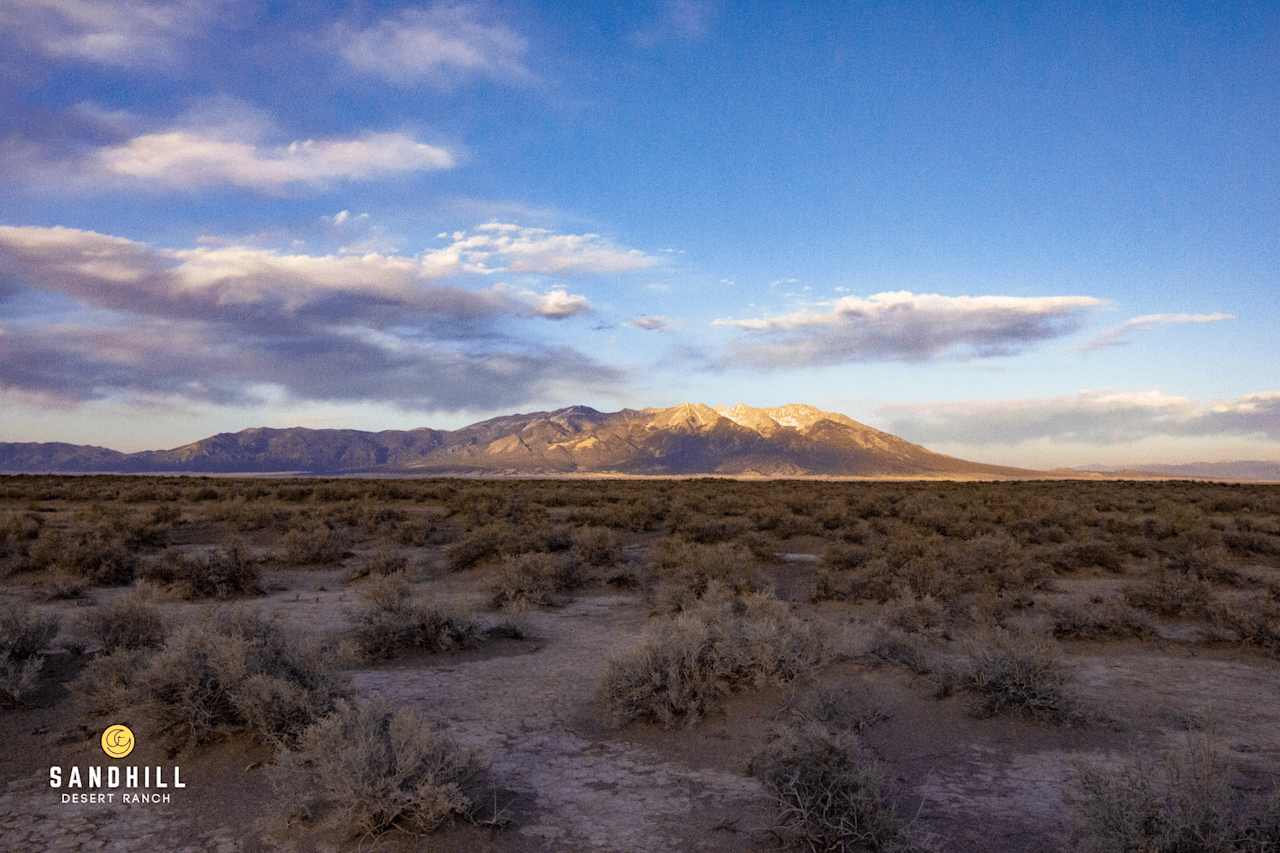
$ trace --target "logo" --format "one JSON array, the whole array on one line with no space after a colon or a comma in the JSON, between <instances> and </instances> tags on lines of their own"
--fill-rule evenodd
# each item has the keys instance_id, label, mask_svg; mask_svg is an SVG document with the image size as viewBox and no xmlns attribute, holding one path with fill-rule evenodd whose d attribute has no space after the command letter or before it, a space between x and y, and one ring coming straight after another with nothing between
<instances>
[{"instance_id":1,"label":"logo","mask_svg":"<svg viewBox=\"0 0 1280 853\"><path fill-rule=\"evenodd\" d=\"M118 724L108 727L103 733L101 743L103 751L110 757L117 759L125 758L133 749L135 741L132 731L124 725Z\"/></svg>"}]
</instances>

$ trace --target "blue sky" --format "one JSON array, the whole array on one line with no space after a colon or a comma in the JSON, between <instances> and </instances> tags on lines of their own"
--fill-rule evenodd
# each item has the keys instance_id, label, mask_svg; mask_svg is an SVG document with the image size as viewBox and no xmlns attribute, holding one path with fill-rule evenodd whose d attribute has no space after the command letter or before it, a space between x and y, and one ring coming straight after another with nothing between
<instances>
[{"instance_id":1,"label":"blue sky","mask_svg":"<svg viewBox=\"0 0 1280 853\"><path fill-rule=\"evenodd\" d=\"M816 404L958 457L1029 466L1280 459L1280 7L1265 3L931 3L503 2L446 4L93 0L6 0L0 21L0 440L90 443L125 450L169 447L243 427L453 428L493 415L583 403L605 410L684 403Z\"/></svg>"}]
</instances>

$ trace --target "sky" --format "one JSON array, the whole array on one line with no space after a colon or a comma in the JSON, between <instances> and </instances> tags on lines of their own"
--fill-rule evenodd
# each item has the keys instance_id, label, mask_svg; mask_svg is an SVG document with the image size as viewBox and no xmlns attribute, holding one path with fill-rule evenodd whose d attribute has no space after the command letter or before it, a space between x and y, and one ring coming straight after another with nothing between
<instances>
[{"instance_id":1,"label":"sky","mask_svg":"<svg viewBox=\"0 0 1280 853\"><path fill-rule=\"evenodd\" d=\"M576 2L446 3L182 0L0 0L0 441L64 441L130 451L167 448L250 427L453 429L491 416L584 404L605 411L692 402L763 407L806 402L960 458L1037 468L1280 458L1280 5L1266 2Z\"/></svg>"}]
</instances>

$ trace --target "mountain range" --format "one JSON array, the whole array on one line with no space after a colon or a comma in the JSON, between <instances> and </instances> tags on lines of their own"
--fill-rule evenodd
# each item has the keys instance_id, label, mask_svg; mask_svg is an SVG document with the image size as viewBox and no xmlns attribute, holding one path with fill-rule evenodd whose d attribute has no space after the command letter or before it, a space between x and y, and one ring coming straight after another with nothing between
<instances>
[{"instance_id":1,"label":"mountain range","mask_svg":"<svg viewBox=\"0 0 1280 853\"><path fill-rule=\"evenodd\" d=\"M175 449L124 453L104 448L56 443L0 443L0 472L231 473L281 473L338 474L383 472L410 475L563 475L576 474L911 477L1026 477L1037 472L969 462L939 454L843 416L800 404L765 409L684 404L668 408L602 412L583 406L493 418L452 431L423 428L374 432L335 429L259 428L220 434Z\"/></svg>"},{"instance_id":2,"label":"mountain range","mask_svg":"<svg viewBox=\"0 0 1280 853\"><path fill-rule=\"evenodd\" d=\"M668 408L602 412L583 406L493 418L455 430L414 429L373 432L341 429L257 428L215 435L174 449L125 453L100 447L53 443L0 443L0 471L14 473L296 473L333 475L381 473L408 476L541 476L578 475L945 478L950 479L998 479L1100 477L1099 473L1061 469L1047 472L971 462L940 454L837 414L798 404L772 408L708 406L687 403ZM1153 476L1125 471L1123 475Z\"/></svg>"}]
</instances>

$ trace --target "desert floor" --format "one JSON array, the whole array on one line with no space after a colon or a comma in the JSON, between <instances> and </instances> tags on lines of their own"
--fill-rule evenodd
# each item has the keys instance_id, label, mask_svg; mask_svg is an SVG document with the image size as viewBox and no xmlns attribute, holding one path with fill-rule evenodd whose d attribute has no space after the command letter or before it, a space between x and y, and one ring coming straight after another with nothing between
<instances>
[{"instance_id":1,"label":"desert floor","mask_svg":"<svg viewBox=\"0 0 1280 853\"><path fill-rule=\"evenodd\" d=\"M945 486L824 484L821 511L795 512L805 484L754 484L748 498L765 510L736 514L716 482L666 486L676 501L649 524L590 515L598 494L542 500L549 484L530 484L511 523L611 530L609 565L544 598L493 606L505 554L491 554L460 570L456 544L500 516L505 484L487 506L471 494L464 513L447 490L422 499L352 494L355 505L258 494L225 509L240 481L212 482L220 497L192 501L187 479L155 480L159 495L125 500L134 478L96 479L90 496L76 478L7 478L8 538L0 602L59 619L36 685L0 713L0 850L325 851L765 851L778 849L776 801L747 764L782 726L804 722L807 698L824 687L844 688L881 712L857 736L883 773L885 798L920 847L958 851L1063 851L1083 848L1081 815L1068 803L1082 766L1118 770L1139 759L1155 767L1194 744L1212 751L1232 804L1265 804L1280 780L1280 660L1275 602L1280 586L1280 489L1273 487L1141 484L972 484L961 486L977 528L949 534L927 511L961 503ZM474 750L486 767L487 820L457 820L425 836L398 830L363 838L323 819L290 820L272 778L275 748L243 731L180 747L147 738L147 721L119 711L140 734L131 764L180 765L185 784L166 805L71 804L49 785L49 768L111 764L98 746L104 720L87 716L71 684L102 649L85 627L85 614L133 596L160 611L169 632L195 622L206 607L235 606L269 613L295 638L340 644L365 600L360 567L403 558L414 599L472 614L479 632L460 649L432 653L408 648L379 661L356 655L343 666L351 688L413 709L459 747ZM664 609L660 541L674 535L711 549L754 535L751 559L799 620L822 629L830 651L819 667L794 681L742 686L700 721L668 728L642 719L607 727L596 690L608 661L636 645ZM829 549L842 538L876 549L876 515L856 512L895 489L918 507L895 517L919 532L927 516L932 575L905 559L895 569L919 587L951 572L949 544L998 535L1018 567L1033 561L1053 568L1022 574L1025 582L947 587L953 597L918 615L920 595L899 585L887 602L872 593L815 593L814 576L857 573ZM988 717L975 712L975 690L963 680L944 690L946 661L965 662L979 630L1022 625L1054 636L1075 718L1061 722L1012 711ZM101 585L55 553L40 566L39 538L58 528L65 538L105 515L116 527L135 519L159 519L149 540L132 546L142 584ZM204 599L147 569L169 549L199 556L232 535L249 551L262 593ZM338 516L339 552L311 564L285 541L289 530ZM1113 548L1123 533L1130 548L1121 564L1064 558L1086 539ZM686 522L694 511L706 519L753 518L719 533ZM986 488L1015 508L999 519L980 512ZM1177 580L1172 605L1147 596L1165 574ZM886 635L915 642L924 662L893 653ZM1025 535L1029 518L1046 530L1053 512L1066 536ZM1248 629L1223 608L1258 605ZM789 500L787 525L761 522ZM1095 624L1079 616L1092 610L1111 615ZM850 512L832 523L832 500ZM391 507L380 522L369 505ZM274 514L274 526L246 521ZM680 488L701 491L682 503Z\"/></svg>"}]
</instances>

